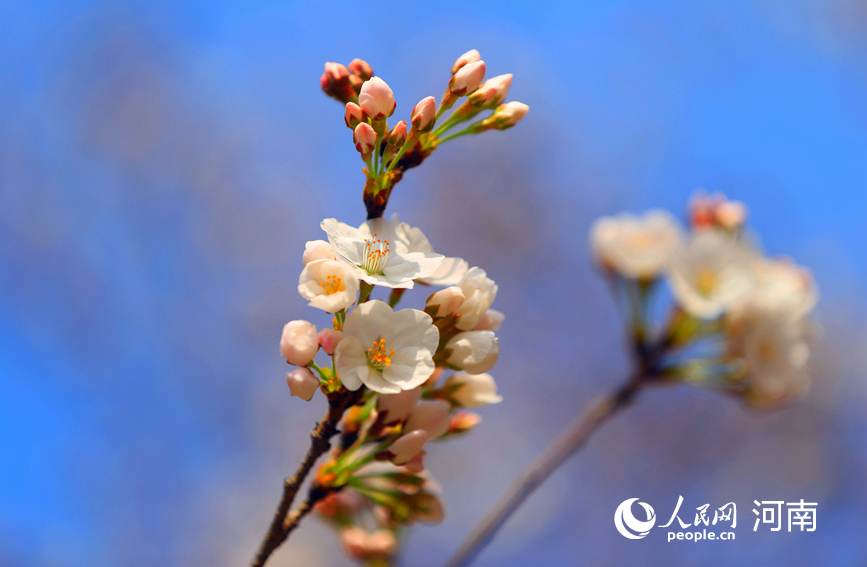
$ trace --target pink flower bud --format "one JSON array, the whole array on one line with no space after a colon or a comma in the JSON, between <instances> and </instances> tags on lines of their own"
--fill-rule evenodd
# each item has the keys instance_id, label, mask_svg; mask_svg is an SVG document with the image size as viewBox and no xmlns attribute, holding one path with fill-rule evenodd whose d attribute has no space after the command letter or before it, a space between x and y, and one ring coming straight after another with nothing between
<instances>
[{"instance_id":1,"label":"pink flower bud","mask_svg":"<svg viewBox=\"0 0 867 567\"><path fill-rule=\"evenodd\" d=\"M528 105L516 101L512 101L498 107L492 117L495 121L499 129L503 130L513 126L525 116L529 110Z\"/></svg>"},{"instance_id":2,"label":"pink flower bud","mask_svg":"<svg viewBox=\"0 0 867 567\"><path fill-rule=\"evenodd\" d=\"M359 77L364 81L366 81L373 77L373 71L370 65L366 61L356 58L351 61L349 65L349 71Z\"/></svg>"},{"instance_id":3,"label":"pink flower bud","mask_svg":"<svg viewBox=\"0 0 867 567\"><path fill-rule=\"evenodd\" d=\"M433 523L441 521L444 516L444 508L437 496L429 492L421 492L414 498L413 517L415 520Z\"/></svg>"},{"instance_id":4,"label":"pink flower bud","mask_svg":"<svg viewBox=\"0 0 867 567\"><path fill-rule=\"evenodd\" d=\"M365 120L364 112L362 110L358 105L353 102L349 102L346 104L345 115L345 122L348 127L354 130L357 125Z\"/></svg>"},{"instance_id":5,"label":"pink flower bud","mask_svg":"<svg viewBox=\"0 0 867 567\"><path fill-rule=\"evenodd\" d=\"M363 154L369 153L373 150L377 137L376 133L370 124L361 121L354 130L353 138L357 151Z\"/></svg>"},{"instance_id":6,"label":"pink flower bud","mask_svg":"<svg viewBox=\"0 0 867 567\"><path fill-rule=\"evenodd\" d=\"M341 64L330 62L325 64L325 71L321 77L320 81L320 85L322 89L326 94L339 100L345 103L355 98L355 92L350 83L350 74L346 67Z\"/></svg>"},{"instance_id":7,"label":"pink flower bud","mask_svg":"<svg viewBox=\"0 0 867 567\"><path fill-rule=\"evenodd\" d=\"M325 65L325 74L328 78L329 81L337 81L347 79L349 75L349 71L344 65L333 62L327 62Z\"/></svg>"},{"instance_id":8,"label":"pink flower bud","mask_svg":"<svg viewBox=\"0 0 867 567\"><path fill-rule=\"evenodd\" d=\"M392 130L388 137L388 146L401 147L406 140L407 134L407 126L405 121L400 121Z\"/></svg>"},{"instance_id":9,"label":"pink flower bud","mask_svg":"<svg viewBox=\"0 0 867 567\"><path fill-rule=\"evenodd\" d=\"M396 394L384 394L379 396L377 402L377 408L381 417L386 425L394 425L404 421L410 414L416 406L421 397L421 386L410 390L406 390Z\"/></svg>"},{"instance_id":10,"label":"pink flower bud","mask_svg":"<svg viewBox=\"0 0 867 567\"><path fill-rule=\"evenodd\" d=\"M477 414L465 411L458 411L451 416L448 434L461 434L469 431L478 425L481 421L481 417Z\"/></svg>"},{"instance_id":11,"label":"pink flower bud","mask_svg":"<svg viewBox=\"0 0 867 567\"><path fill-rule=\"evenodd\" d=\"M285 357L288 363L298 366L305 366L311 362L319 348L317 332L316 327L308 321L300 320L289 321L284 327L280 343L280 349L281 355Z\"/></svg>"},{"instance_id":12,"label":"pink flower bud","mask_svg":"<svg viewBox=\"0 0 867 567\"><path fill-rule=\"evenodd\" d=\"M494 331L499 329L504 319L504 314L498 310L488 309L479 322L472 330L479 331L487 330Z\"/></svg>"},{"instance_id":13,"label":"pink flower bud","mask_svg":"<svg viewBox=\"0 0 867 567\"><path fill-rule=\"evenodd\" d=\"M723 228L727 230L734 230L738 229L744 225L748 214L746 205L740 201L725 201L716 208L716 222Z\"/></svg>"},{"instance_id":14,"label":"pink flower bud","mask_svg":"<svg viewBox=\"0 0 867 567\"><path fill-rule=\"evenodd\" d=\"M389 457L393 464L398 465L404 465L421 452L423 446L429 438L427 431L419 429L406 434L396 440L392 444L387 450Z\"/></svg>"},{"instance_id":15,"label":"pink flower bud","mask_svg":"<svg viewBox=\"0 0 867 567\"><path fill-rule=\"evenodd\" d=\"M308 241L305 245L305 252L303 253L302 260L304 266L313 261L326 259L327 260L337 260L336 254L332 246L329 242L321 240L315 240L313 241Z\"/></svg>"},{"instance_id":16,"label":"pink flower bud","mask_svg":"<svg viewBox=\"0 0 867 567\"><path fill-rule=\"evenodd\" d=\"M369 117L373 119L378 119L385 118L392 115L396 106L392 90L380 77L373 77L364 83L361 88L358 98L360 106Z\"/></svg>"},{"instance_id":17,"label":"pink flower bud","mask_svg":"<svg viewBox=\"0 0 867 567\"><path fill-rule=\"evenodd\" d=\"M513 75L511 74L504 74L491 78L485 82L484 86L489 87L495 87L497 91L497 104L501 103L508 93L512 81Z\"/></svg>"},{"instance_id":18,"label":"pink flower bud","mask_svg":"<svg viewBox=\"0 0 867 567\"><path fill-rule=\"evenodd\" d=\"M454 62L451 72L454 75L459 70L463 67L470 63L476 62L480 60L480 54L477 50L473 49L468 51L462 55Z\"/></svg>"},{"instance_id":19,"label":"pink flower bud","mask_svg":"<svg viewBox=\"0 0 867 567\"><path fill-rule=\"evenodd\" d=\"M466 65L459 69L449 82L449 89L454 96L462 96L474 92L480 85L484 78L486 69L484 61L476 61Z\"/></svg>"},{"instance_id":20,"label":"pink flower bud","mask_svg":"<svg viewBox=\"0 0 867 567\"><path fill-rule=\"evenodd\" d=\"M302 367L286 373L286 379L291 395L304 399L306 401L310 401L319 387L319 381L308 368Z\"/></svg>"},{"instance_id":21,"label":"pink flower bud","mask_svg":"<svg viewBox=\"0 0 867 567\"><path fill-rule=\"evenodd\" d=\"M436 102L434 96L428 96L420 101L414 108L411 114L411 122L414 128L422 132L429 132L434 127L436 112Z\"/></svg>"},{"instance_id":22,"label":"pink flower bud","mask_svg":"<svg viewBox=\"0 0 867 567\"><path fill-rule=\"evenodd\" d=\"M428 434L430 439L434 439L443 435L448 431L450 406L448 402L441 400L433 400L419 403L411 413L405 425L405 430L412 431L418 429L424 429Z\"/></svg>"},{"instance_id":23,"label":"pink flower bud","mask_svg":"<svg viewBox=\"0 0 867 567\"><path fill-rule=\"evenodd\" d=\"M341 543L346 554L356 559L363 561L386 558L394 553L397 543L395 536L390 530L384 529L371 533L357 526L352 526L343 529L340 533Z\"/></svg>"},{"instance_id":24,"label":"pink flower bud","mask_svg":"<svg viewBox=\"0 0 867 567\"><path fill-rule=\"evenodd\" d=\"M433 294L427 299L425 311L435 317L439 318L446 317L452 314L463 304L465 297L461 288L456 286L450 286L439 291Z\"/></svg>"},{"instance_id":25,"label":"pink flower bud","mask_svg":"<svg viewBox=\"0 0 867 567\"><path fill-rule=\"evenodd\" d=\"M343 337L342 331L339 331L332 328L326 328L319 332L318 339L323 351L330 356L334 354L334 351L340 341Z\"/></svg>"}]
</instances>

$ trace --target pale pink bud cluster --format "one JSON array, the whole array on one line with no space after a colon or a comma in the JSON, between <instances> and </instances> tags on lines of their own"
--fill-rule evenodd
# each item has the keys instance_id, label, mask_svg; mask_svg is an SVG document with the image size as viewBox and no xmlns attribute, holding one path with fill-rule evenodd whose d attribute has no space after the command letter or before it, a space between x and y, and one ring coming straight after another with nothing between
<instances>
[{"instance_id":1,"label":"pale pink bud cluster","mask_svg":"<svg viewBox=\"0 0 867 567\"><path fill-rule=\"evenodd\" d=\"M746 205L740 201L728 200L724 194L720 193L710 195L700 192L691 198L689 205L691 223L694 228L701 229L716 227L732 232L737 231L746 223L748 212Z\"/></svg>"},{"instance_id":2,"label":"pale pink bud cluster","mask_svg":"<svg viewBox=\"0 0 867 567\"><path fill-rule=\"evenodd\" d=\"M362 81L366 81L373 77L374 72L371 66L366 61L356 58L351 61L349 65L349 71L360 78Z\"/></svg>"},{"instance_id":3,"label":"pale pink bud cluster","mask_svg":"<svg viewBox=\"0 0 867 567\"><path fill-rule=\"evenodd\" d=\"M393 93L390 87L380 77L374 77L364 82L358 96L359 105L369 118L376 120L386 118L392 115L396 107Z\"/></svg>"},{"instance_id":4,"label":"pale pink bud cluster","mask_svg":"<svg viewBox=\"0 0 867 567\"><path fill-rule=\"evenodd\" d=\"M298 397L306 401L310 401L319 387L319 380L313 374L309 368L302 367L286 373L286 379L291 395Z\"/></svg>"},{"instance_id":5,"label":"pale pink bud cluster","mask_svg":"<svg viewBox=\"0 0 867 567\"><path fill-rule=\"evenodd\" d=\"M411 116L411 121L413 128L421 132L427 132L431 131L435 123L436 117L436 102L433 96L428 96L420 101L413 109Z\"/></svg>"},{"instance_id":6,"label":"pale pink bud cluster","mask_svg":"<svg viewBox=\"0 0 867 567\"><path fill-rule=\"evenodd\" d=\"M356 92L351 83L349 70L342 64L331 62L325 63L325 70L320 80L320 85L322 89L327 95L345 103L353 100L356 96Z\"/></svg>"},{"instance_id":7,"label":"pale pink bud cluster","mask_svg":"<svg viewBox=\"0 0 867 567\"><path fill-rule=\"evenodd\" d=\"M376 143L377 135L371 125L365 122L361 122L356 127L353 134L353 141L358 152L365 154L372 152Z\"/></svg>"},{"instance_id":8,"label":"pale pink bud cluster","mask_svg":"<svg viewBox=\"0 0 867 567\"><path fill-rule=\"evenodd\" d=\"M307 366L313 359L319 348L318 336L316 327L308 321L300 320L294 320L286 324L283 329L280 344L280 354L286 358L288 363L298 366Z\"/></svg>"}]
</instances>

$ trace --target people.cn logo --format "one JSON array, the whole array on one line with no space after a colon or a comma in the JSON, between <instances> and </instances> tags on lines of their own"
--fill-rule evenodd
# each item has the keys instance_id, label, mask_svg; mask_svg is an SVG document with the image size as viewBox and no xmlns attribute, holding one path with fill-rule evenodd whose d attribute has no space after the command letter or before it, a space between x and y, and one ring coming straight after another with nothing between
<instances>
[{"instance_id":1,"label":"people.cn logo","mask_svg":"<svg viewBox=\"0 0 867 567\"><path fill-rule=\"evenodd\" d=\"M632 504L638 500L638 498L631 498L621 503L615 511L614 520L615 525L620 534L629 539L642 539L648 534L650 529L654 526L656 519L655 513L653 509L649 504L642 502L637 503L643 507L647 517L646 521L639 520L632 514Z\"/></svg>"}]
</instances>

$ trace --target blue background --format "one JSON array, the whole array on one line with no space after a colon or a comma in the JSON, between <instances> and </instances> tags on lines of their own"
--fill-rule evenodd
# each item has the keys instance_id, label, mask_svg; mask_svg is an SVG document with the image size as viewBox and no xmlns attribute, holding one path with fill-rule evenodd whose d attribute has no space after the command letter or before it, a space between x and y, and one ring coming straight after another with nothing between
<instances>
[{"instance_id":1,"label":"blue background","mask_svg":"<svg viewBox=\"0 0 867 567\"><path fill-rule=\"evenodd\" d=\"M276 505L281 481L305 452L309 428L324 410L321 396L308 404L287 395L277 344L283 322L301 317L328 324L294 292L304 241L323 237L317 223L327 216L358 225L362 220L360 163L338 105L318 91L323 62L364 58L393 87L401 120L424 95L441 96L452 60L471 47L481 51L490 75L515 73L511 96L532 108L518 128L449 142L399 184L388 210L425 231L437 250L484 267L501 287L495 307L507 313L496 376L505 402L482 410L484 421L471 436L430 448L426 465L442 485L449 513L445 523L412 531L403 565L439 566L515 474L593 397L614 387L628 371L615 306L588 258L588 225L599 215L661 206L679 214L699 186L743 200L769 254L788 254L812 268L823 293L817 313L825 331L812 359L815 387L805 401L773 413L750 412L733 399L687 387L648 390L634 407L604 427L509 523L477 565L863 565L867 560L867 455L865 285L867 274L867 4L863 0L643 1L430 4L158 2L3 2L0 7L0 561L5 566L227 566L247 563ZM613 529L612 512L626 498L640 497L666 522L680 494L686 510L737 502L736 542L666 542L662 529L639 541L626 541ZM818 501L818 528L814 533L752 532L752 500ZM274 558L273 565L348 565L328 528L311 519ZM408 295L419 306L425 292Z\"/></svg>"}]
</instances>

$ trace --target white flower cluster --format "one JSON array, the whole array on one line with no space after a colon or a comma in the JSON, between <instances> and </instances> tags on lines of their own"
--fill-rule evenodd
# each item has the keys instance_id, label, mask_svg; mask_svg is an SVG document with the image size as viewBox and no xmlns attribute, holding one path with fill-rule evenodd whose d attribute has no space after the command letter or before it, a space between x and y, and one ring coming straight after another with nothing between
<instances>
[{"instance_id":1,"label":"white flower cluster","mask_svg":"<svg viewBox=\"0 0 867 567\"><path fill-rule=\"evenodd\" d=\"M744 230L747 208L740 202L726 200L724 196L698 194L691 203L690 230L687 234L669 213L662 211L651 211L639 216L623 214L598 220L591 229L591 248L597 261L620 288L625 290L636 314L632 324L644 342L650 323L646 304L655 281L665 278L677 308L655 344L661 354L657 372L738 394L755 406L770 406L804 394L811 384L806 368L814 326L809 316L818 299L818 291L810 272L787 259L767 258ZM718 346L708 354L707 349L708 344Z\"/></svg>"}]
</instances>

